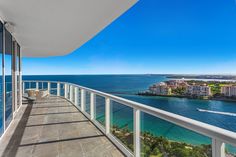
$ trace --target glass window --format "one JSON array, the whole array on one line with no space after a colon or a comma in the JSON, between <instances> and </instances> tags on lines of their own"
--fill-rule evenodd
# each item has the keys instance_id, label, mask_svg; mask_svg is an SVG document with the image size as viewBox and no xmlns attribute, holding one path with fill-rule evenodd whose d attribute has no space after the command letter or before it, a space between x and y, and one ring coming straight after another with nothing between
<instances>
[{"instance_id":1,"label":"glass window","mask_svg":"<svg viewBox=\"0 0 236 157\"><path fill-rule=\"evenodd\" d=\"M10 123L10 122L12 119L12 37L10 33L6 30L5 31L5 84L6 90L5 95L6 111L5 115L6 121L6 126L7 128Z\"/></svg>"},{"instance_id":2,"label":"glass window","mask_svg":"<svg viewBox=\"0 0 236 157\"><path fill-rule=\"evenodd\" d=\"M2 88L3 90L2 85L3 87L2 82L2 65L3 49L3 25L0 21L0 136L2 135L3 131L3 108L2 95L3 93Z\"/></svg>"}]
</instances>

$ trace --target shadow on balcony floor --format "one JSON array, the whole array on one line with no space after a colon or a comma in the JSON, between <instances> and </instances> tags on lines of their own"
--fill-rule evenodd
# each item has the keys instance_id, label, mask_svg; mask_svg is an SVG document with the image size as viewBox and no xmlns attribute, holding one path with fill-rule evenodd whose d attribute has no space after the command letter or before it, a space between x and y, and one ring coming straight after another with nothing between
<instances>
[{"instance_id":1,"label":"shadow on balcony floor","mask_svg":"<svg viewBox=\"0 0 236 157\"><path fill-rule=\"evenodd\" d=\"M67 101L58 97L50 97L42 100L38 103L30 104L22 106L14 121L8 130L7 133L1 141L0 155L4 157L58 157L56 156L65 157L110 157L118 157L123 155L103 134L103 133L94 126L86 117Z\"/></svg>"}]
</instances>

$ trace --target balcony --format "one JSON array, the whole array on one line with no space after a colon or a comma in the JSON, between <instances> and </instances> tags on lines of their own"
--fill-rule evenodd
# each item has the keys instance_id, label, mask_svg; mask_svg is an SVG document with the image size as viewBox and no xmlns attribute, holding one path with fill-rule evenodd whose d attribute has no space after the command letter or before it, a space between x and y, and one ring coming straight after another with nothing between
<instances>
[{"instance_id":1,"label":"balcony","mask_svg":"<svg viewBox=\"0 0 236 157\"><path fill-rule=\"evenodd\" d=\"M41 81L23 81L23 90L32 89L46 90L50 93L49 97L33 101L22 105L18 110L14 119L2 139L0 152L2 156L83 156L152 156L146 146L155 140L159 142L156 146L156 156L161 154L167 156L179 156L180 151L173 151L175 147L184 146L183 149L191 150L193 156L211 156L215 157L234 156L225 150L227 146L236 146L236 133L232 132L210 125L165 111L105 93L70 83ZM151 134L152 130L145 130L145 125L147 122L147 118L152 119L151 123L167 129L174 128L174 131L181 132L183 137L188 133L201 139L205 139L206 143L197 143L193 145L169 139L162 135L157 135ZM165 141L171 147L165 148Z\"/></svg>"},{"instance_id":2,"label":"balcony","mask_svg":"<svg viewBox=\"0 0 236 157\"><path fill-rule=\"evenodd\" d=\"M25 104L21 106L14 121L9 128L9 130L1 142L1 156L12 157L43 156L41 157L66 156L76 156L79 154L82 156L123 156L121 152L111 143L101 131L97 128L73 105L68 101L60 97L51 96L44 99L35 101L33 104Z\"/></svg>"}]
</instances>

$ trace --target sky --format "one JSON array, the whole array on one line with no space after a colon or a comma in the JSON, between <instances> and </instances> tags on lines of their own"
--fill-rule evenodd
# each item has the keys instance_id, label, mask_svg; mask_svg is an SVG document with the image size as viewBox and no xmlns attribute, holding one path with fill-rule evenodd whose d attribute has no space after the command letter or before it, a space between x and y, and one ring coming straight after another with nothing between
<instances>
[{"instance_id":1,"label":"sky","mask_svg":"<svg viewBox=\"0 0 236 157\"><path fill-rule=\"evenodd\" d=\"M145 74L236 74L236 0L140 0L134 6L83 46L66 56L42 58L23 58L23 75L46 74Z\"/></svg>"}]
</instances>

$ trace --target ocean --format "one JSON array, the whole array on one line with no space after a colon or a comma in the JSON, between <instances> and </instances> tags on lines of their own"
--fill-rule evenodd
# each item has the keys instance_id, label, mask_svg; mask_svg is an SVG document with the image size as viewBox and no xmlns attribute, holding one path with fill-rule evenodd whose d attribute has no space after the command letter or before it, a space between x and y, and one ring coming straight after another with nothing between
<instances>
[{"instance_id":1,"label":"ocean","mask_svg":"<svg viewBox=\"0 0 236 157\"><path fill-rule=\"evenodd\" d=\"M236 116L225 115L206 112L199 112L197 108L222 112L236 113L236 102L231 102L208 100L198 100L182 98L175 98L155 96L141 96L135 95L137 92L146 90L151 85L155 83L168 80L167 76L161 75L41 75L39 76L23 76L23 80L39 80L58 81L74 83L80 85L116 95L124 98L145 104L157 108L193 119L235 132L236 132ZM163 136L171 140L189 143L197 145L200 144L207 144L211 143L211 139L170 123L152 116L142 113L141 114L141 123L142 131L148 131L158 136ZM133 118L131 109L120 104L113 103L115 104L112 108L113 113L112 116L112 124L125 127L132 129L132 122ZM228 146L231 151L236 152L235 148ZM102 119L104 115L100 114L98 118Z\"/></svg>"}]
</instances>

